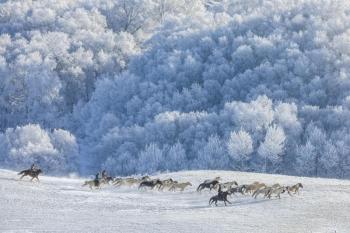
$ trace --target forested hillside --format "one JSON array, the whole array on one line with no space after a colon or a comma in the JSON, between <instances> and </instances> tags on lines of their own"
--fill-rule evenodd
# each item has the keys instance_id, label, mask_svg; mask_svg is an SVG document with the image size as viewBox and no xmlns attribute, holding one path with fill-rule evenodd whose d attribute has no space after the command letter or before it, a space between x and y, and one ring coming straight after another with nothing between
<instances>
[{"instance_id":1,"label":"forested hillside","mask_svg":"<svg viewBox=\"0 0 350 233\"><path fill-rule=\"evenodd\" d=\"M346 0L335 1L329 0L249 0L36 0L13 0L0 2L0 166L13 169L22 168L35 161L53 175L74 172L89 174L103 168L116 175L190 169L223 169L327 177L350 178L350 2Z\"/></svg>"}]
</instances>

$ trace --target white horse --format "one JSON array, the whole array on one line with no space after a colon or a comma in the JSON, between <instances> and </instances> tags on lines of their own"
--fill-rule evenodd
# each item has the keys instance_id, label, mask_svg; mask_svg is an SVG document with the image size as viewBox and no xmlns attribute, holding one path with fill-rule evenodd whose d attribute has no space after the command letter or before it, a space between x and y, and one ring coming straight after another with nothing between
<instances>
[{"instance_id":1,"label":"white horse","mask_svg":"<svg viewBox=\"0 0 350 233\"><path fill-rule=\"evenodd\" d=\"M191 186L193 185L189 182L184 182L186 183L175 183L170 187L169 191L175 191L176 189L180 189L180 191L184 191L184 190L187 186Z\"/></svg>"},{"instance_id":2,"label":"white horse","mask_svg":"<svg viewBox=\"0 0 350 233\"><path fill-rule=\"evenodd\" d=\"M274 188L276 189L271 189L266 196L270 199L272 195L273 194L280 199L280 194L285 193L283 192L287 191L286 187L282 186L283 187Z\"/></svg>"}]
</instances>

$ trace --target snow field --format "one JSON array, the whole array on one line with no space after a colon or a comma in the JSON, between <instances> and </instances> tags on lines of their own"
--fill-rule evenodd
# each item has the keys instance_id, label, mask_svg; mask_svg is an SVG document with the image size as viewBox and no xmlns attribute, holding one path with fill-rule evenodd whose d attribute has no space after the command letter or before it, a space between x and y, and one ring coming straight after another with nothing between
<instances>
[{"instance_id":1,"label":"snow field","mask_svg":"<svg viewBox=\"0 0 350 233\"><path fill-rule=\"evenodd\" d=\"M81 187L83 179L62 178L42 176L40 183L30 182L26 179L19 181L15 172L0 169L0 232L149 232L271 232L349 232L350 226L350 181L330 179L309 178L224 171L191 171L163 174L152 176L164 179L170 177L179 181L189 181L194 185L183 192L176 192L140 191L135 188L118 188L111 186L105 186L100 190L91 190L86 187ZM221 202L218 207L208 205L208 200L215 192L204 191L200 194L195 191L198 184L205 179L213 178L219 175L224 181L235 180L240 184L259 181L271 184L278 182L287 185L303 182L304 188L299 195L291 197L286 194L279 199L266 200L262 198L254 199L249 196L236 195L229 199L233 204L226 207Z\"/></svg>"}]
</instances>

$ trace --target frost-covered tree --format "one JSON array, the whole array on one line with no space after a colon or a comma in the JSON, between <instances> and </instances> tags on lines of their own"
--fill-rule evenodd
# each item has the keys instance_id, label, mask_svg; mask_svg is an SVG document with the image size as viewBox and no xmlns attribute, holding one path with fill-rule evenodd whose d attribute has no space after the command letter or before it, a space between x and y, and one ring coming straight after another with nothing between
<instances>
[{"instance_id":1,"label":"frost-covered tree","mask_svg":"<svg viewBox=\"0 0 350 233\"><path fill-rule=\"evenodd\" d=\"M249 157L253 151L253 142L251 137L249 133L243 130L241 130L237 132L231 132L229 138L227 142L227 149L230 156L235 162L240 163L240 168L244 170L245 168L246 170L245 163L249 158Z\"/></svg>"},{"instance_id":2,"label":"frost-covered tree","mask_svg":"<svg viewBox=\"0 0 350 233\"><path fill-rule=\"evenodd\" d=\"M53 129L55 130L51 131L49 135L51 140L51 143L53 146L57 151L59 155L60 156L64 158L64 164L60 165L63 167L58 167L57 170L62 170L79 172L79 147L77 142L76 137L69 132L65 130L61 129Z\"/></svg>"},{"instance_id":3,"label":"frost-covered tree","mask_svg":"<svg viewBox=\"0 0 350 233\"><path fill-rule=\"evenodd\" d=\"M318 127L313 123L308 125L306 132L306 139L307 141L305 145L299 147L297 160L299 165L300 169L306 173L314 176L318 176L323 173L327 173L327 168L333 167L337 159L335 155L337 149L333 145L327 138L323 130ZM327 161L332 159L333 161ZM330 162L328 163L328 165L326 161Z\"/></svg>"},{"instance_id":4,"label":"frost-covered tree","mask_svg":"<svg viewBox=\"0 0 350 233\"><path fill-rule=\"evenodd\" d=\"M259 96L257 99L249 103L235 101L235 102L228 103L224 106L226 111L232 111L232 117L235 124L240 126L245 129L251 131L260 131L267 128L273 120L274 113L272 107L272 101L266 96Z\"/></svg>"},{"instance_id":5,"label":"frost-covered tree","mask_svg":"<svg viewBox=\"0 0 350 233\"><path fill-rule=\"evenodd\" d=\"M114 31L124 31L133 34L137 32L148 23L148 17L150 17L150 8L148 5L152 1L138 0L120 0L115 2L114 6L112 11L108 12L109 14L108 16L109 22Z\"/></svg>"},{"instance_id":6,"label":"frost-covered tree","mask_svg":"<svg viewBox=\"0 0 350 233\"><path fill-rule=\"evenodd\" d=\"M314 145L316 149L316 152L314 158L314 176L318 176L320 172L321 164L321 158L324 152L324 147L327 142L327 137L323 131L323 130L313 124L310 124L307 128L307 135L308 139L312 145Z\"/></svg>"},{"instance_id":7,"label":"frost-covered tree","mask_svg":"<svg viewBox=\"0 0 350 233\"><path fill-rule=\"evenodd\" d=\"M198 154L194 164L193 165L194 167L202 169L223 169L229 167L229 161L228 156L225 149L224 144L220 138L216 135L211 135L213 136L210 136L207 142L204 147L200 150L199 149Z\"/></svg>"},{"instance_id":8,"label":"frost-covered tree","mask_svg":"<svg viewBox=\"0 0 350 233\"><path fill-rule=\"evenodd\" d=\"M8 160L8 153L14 144L6 139L15 130L30 125L37 125L46 132L55 151L64 155L56 147L64 148L67 142L67 151L74 151L69 134L76 138L80 153L78 162L82 173L88 174L107 167L117 175L168 169L201 168L228 168L227 161L231 159L227 145L232 132L244 131L250 135L254 151L250 154L246 169L258 171L265 155L274 172L305 175L336 177L349 177L349 155L347 147L350 124L350 49L349 45L350 7L346 0L328 1L302 0L298 1L278 0L254 1L237 0L233 1L185 0L100 0L96 1L62 0L53 2L48 0L1 1L0 8L0 124L2 163L9 167L16 167L17 160ZM161 159L169 158L169 162L141 164L140 155L153 143L161 152ZM53 129L65 129L67 140L54 145ZM175 162L177 150L184 163ZM300 151L313 151L309 156Z\"/></svg>"},{"instance_id":9,"label":"frost-covered tree","mask_svg":"<svg viewBox=\"0 0 350 233\"><path fill-rule=\"evenodd\" d=\"M316 170L315 165L315 159L317 155L317 151L314 145L309 141L307 141L305 145L298 146L297 151L297 162L296 171L300 174L307 175L311 176L315 174L314 171Z\"/></svg>"},{"instance_id":10,"label":"frost-covered tree","mask_svg":"<svg viewBox=\"0 0 350 233\"><path fill-rule=\"evenodd\" d=\"M350 138L349 134L344 132L344 129L343 129L334 134L334 137L332 141L337 150L337 157L338 155L337 162L338 162L335 168L333 169L336 174L333 174L334 176L342 178L347 177L350 173L350 158L348 155L350 152L350 146L349 142Z\"/></svg>"},{"instance_id":11,"label":"frost-covered tree","mask_svg":"<svg viewBox=\"0 0 350 233\"><path fill-rule=\"evenodd\" d=\"M264 141L259 145L258 151L259 155L264 159L264 171L267 172L267 167L269 162L273 165L277 164L281 159L281 155L282 156L284 152L284 148L286 137L282 127L275 125L271 125L267 130Z\"/></svg>"},{"instance_id":12,"label":"frost-covered tree","mask_svg":"<svg viewBox=\"0 0 350 233\"><path fill-rule=\"evenodd\" d=\"M4 134L0 134L0 138L3 139L1 144L2 160L6 167L14 167L18 169L22 169L27 167L32 163L36 163L43 169L45 173L52 174L63 174L67 172L77 172L77 166L79 150L75 137L68 132L63 130L55 130L52 132L47 132L38 125L29 124L21 127L7 129Z\"/></svg>"},{"instance_id":13,"label":"frost-covered tree","mask_svg":"<svg viewBox=\"0 0 350 233\"><path fill-rule=\"evenodd\" d=\"M320 165L322 169L322 172L324 176L332 176L338 172L336 170L339 168L336 166L340 164L339 157L339 155L337 149L333 143L328 141L324 146L324 150L320 160Z\"/></svg>"},{"instance_id":14,"label":"frost-covered tree","mask_svg":"<svg viewBox=\"0 0 350 233\"><path fill-rule=\"evenodd\" d=\"M146 146L146 147L139 155L137 171L141 173L151 173L165 169L164 168L164 163L163 152L156 144L152 143Z\"/></svg>"},{"instance_id":15,"label":"frost-covered tree","mask_svg":"<svg viewBox=\"0 0 350 233\"><path fill-rule=\"evenodd\" d=\"M188 161L186 156L186 152L183 147L181 143L177 142L176 144L172 145L166 153L164 160L165 165L165 169L169 170L170 171L184 169L188 168Z\"/></svg>"},{"instance_id":16,"label":"frost-covered tree","mask_svg":"<svg viewBox=\"0 0 350 233\"><path fill-rule=\"evenodd\" d=\"M111 174L114 175L127 175L131 173L136 173L137 171L136 169L138 165L137 161L130 153L126 152L121 154L116 155L112 155L106 159L104 163L102 165L100 170L105 169Z\"/></svg>"}]
</instances>

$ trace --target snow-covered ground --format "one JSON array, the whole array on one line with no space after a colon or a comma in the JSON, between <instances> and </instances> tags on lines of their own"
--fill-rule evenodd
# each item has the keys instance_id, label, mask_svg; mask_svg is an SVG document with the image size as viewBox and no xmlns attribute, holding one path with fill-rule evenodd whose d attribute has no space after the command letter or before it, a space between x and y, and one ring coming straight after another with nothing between
<instances>
[{"instance_id":1,"label":"snow-covered ground","mask_svg":"<svg viewBox=\"0 0 350 233\"><path fill-rule=\"evenodd\" d=\"M14 171L0 170L0 232L144 232L148 233L157 232L174 232L178 233L187 232L270 232L286 232L297 233L306 232L345 233L350 232L350 181L327 179L309 178L223 171L190 171L174 173L161 174L156 177L165 178L171 177L180 181L189 181L194 184L190 189L182 193L178 192L139 191L135 188L118 188L111 186L106 186L101 189L92 191L85 187L81 187L83 179L62 178L42 176L40 183L30 182L25 177L22 182ZM220 175L224 181L235 180L242 184L257 181L261 181L270 184L278 182L287 185L301 182L305 186L300 195L292 197L283 194L281 199L266 200L261 198L255 199L249 196L236 195L231 197L232 205L225 207L222 203L217 207L208 205L208 199L216 193L207 191L198 194L195 190L196 186L205 179Z\"/></svg>"}]
</instances>

